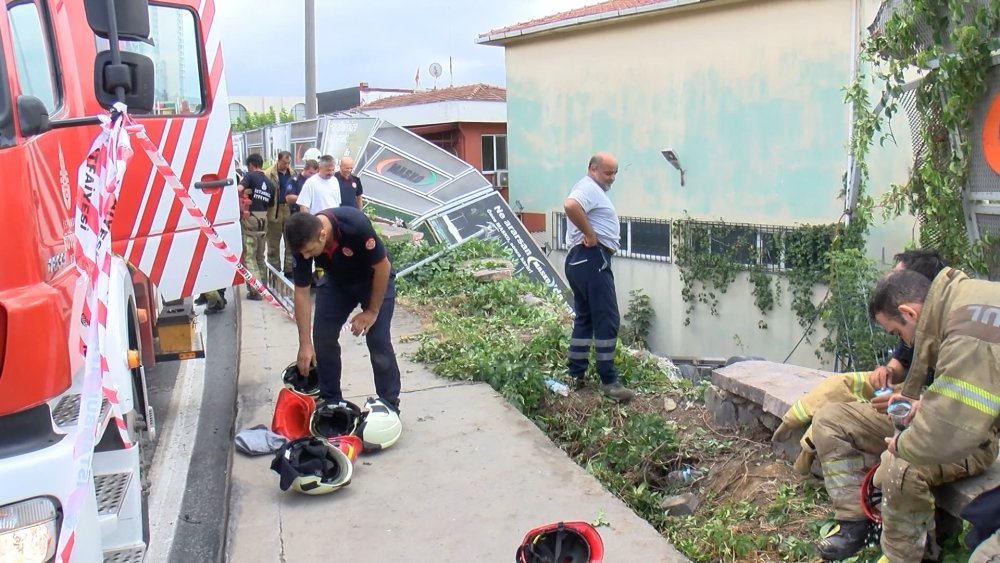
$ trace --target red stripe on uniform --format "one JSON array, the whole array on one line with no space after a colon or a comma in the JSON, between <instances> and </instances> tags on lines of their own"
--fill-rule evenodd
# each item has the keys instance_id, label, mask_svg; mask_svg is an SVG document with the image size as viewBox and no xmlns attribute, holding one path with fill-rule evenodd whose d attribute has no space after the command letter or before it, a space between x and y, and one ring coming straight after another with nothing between
<instances>
[{"instance_id":1,"label":"red stripe on uniform","mask_svg":"<svg viewBox=\"0 0 1000 563\"><path fill-rule=\"evenodd\" d=\"M129 262L138 267L141 262L147 240L161 199L162 199L165 182L151 167L150 173L155 176L150 187L150 196L147 200L132 249L128 257ZM175 125L168 134L162 153L168 161L172 159L178 145L183 124L182 120L174 120Z\"/></svg>"}]
</instances>

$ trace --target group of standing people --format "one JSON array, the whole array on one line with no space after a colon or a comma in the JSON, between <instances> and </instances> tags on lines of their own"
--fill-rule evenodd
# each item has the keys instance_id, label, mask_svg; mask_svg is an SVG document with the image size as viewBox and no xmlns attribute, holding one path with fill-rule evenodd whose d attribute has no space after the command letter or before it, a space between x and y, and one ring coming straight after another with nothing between
<instances>
[{"instance_id":1,"label":"group of standing people","mask_svg":"<svg viewBox=\"0 0 1000 563\"><path fill-rule=\"evenodd\" d=\"M307 151L302 171L297 174L291 163L292 154L287 151L280 151L275 162L265 170L262 156L255 152L246 158L247 171L240 183L243 207L241 225L248 268L260 280L266 271L265 261L291 281L293 275L292 252L286 247L282 258L281 249L285 224L291 215L300 211L316 211L343 206L362 209L363 187L360 178L353 174L354 163L350 157L342 157L338 170L336 158L329 155L319 155L315 148ZM259 300L261 296L251 288L248 292L248 299Z\"/></svg>"}]
</instances>

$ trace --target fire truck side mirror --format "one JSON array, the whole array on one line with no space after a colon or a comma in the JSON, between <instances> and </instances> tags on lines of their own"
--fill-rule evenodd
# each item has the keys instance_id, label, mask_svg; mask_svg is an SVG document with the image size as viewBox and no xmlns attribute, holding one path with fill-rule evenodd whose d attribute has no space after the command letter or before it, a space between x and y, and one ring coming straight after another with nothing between
<instances>
[{"instance_id":1,"label":"fire truck side mirror","mask_svg":"<svg viewBox=\"0 0 1000 563\"><path fill-rule=\"evenodd\" d=\"M94 65L95 95L98 101L103 107L110 108L117 100L115 93L117 87L124 87L124 102L132 112L149 113L154 109L154 65L149 57L135 53L124 51L120 53L122 65L112 65L111 51L102 51L97 54Z\"/></svg>"},{"instance_id":2,"label":"fire truck side mirror","mask_svg":"<svg viewBox=\"0 0 1000 563\"><path fill-rule=\"evenodd\" d=\"M114 14L109 14L107 9L108 5L108 0L83 0L88 23L95 35L105 39L109 38L110 23L113 17L117 25L117 32L120 40L134 40L147 41L150 36L150 28L148 4L147 0L114 0Z\"/></svg>"},{"instance_id":3,"label":"fire truck side mirror","mask_svg":"<svg viewBox=\"0 0 1000 563\"><path fill-rule=\"evenodd\" d=\"M29 95L18 95L16 102L19 128L22 136L26 138L46 132L51 128L50 117L44 104L39 98Z\"/></svg>"}]
</instances>

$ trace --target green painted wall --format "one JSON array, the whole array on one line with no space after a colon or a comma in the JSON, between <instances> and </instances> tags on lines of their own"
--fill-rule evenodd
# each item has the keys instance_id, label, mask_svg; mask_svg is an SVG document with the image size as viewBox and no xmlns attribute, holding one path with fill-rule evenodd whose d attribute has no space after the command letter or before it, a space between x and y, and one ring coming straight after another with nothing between
<instances>
[{"instance_id":1,"label":"green painted wall","mask_svg":"<svg viewBox=\"0 0 1000 563\"><path fill-rule=\"evenodd\" d=\"M664 218L682 217L685 210L695 217L772 224L836 221L843 205L837 198L847 161L848 113L842 90L850 75L850 2L787 0L706 8L654 18L508 45L508 124L512 201L517 200L529 211L558 210L571 185L584 174L588 157L597 150L609 150L619 158L620 172L612 195L621 215ZM676 151L687 174L681 188L678 174L659 153L665 147Z\"/></svg>"}]
</instances>

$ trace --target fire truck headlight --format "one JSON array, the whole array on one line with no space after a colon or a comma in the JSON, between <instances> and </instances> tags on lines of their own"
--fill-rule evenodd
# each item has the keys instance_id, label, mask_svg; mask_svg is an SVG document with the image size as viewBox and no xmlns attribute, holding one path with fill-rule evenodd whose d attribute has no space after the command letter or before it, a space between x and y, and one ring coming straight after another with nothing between
<instances>
[{"instance_id":1,"label":"fire truck headlight","mask_svg":"<svg viewBox=\"0 0 1000 563\"><path fill-rule=\"evenodd\" d=\"M49 561L55 554L57 542L57 528L58 512L55 503L47 498L40 497L0 507L0 563L43 563Z\"/></svg>"}]
</instances>

